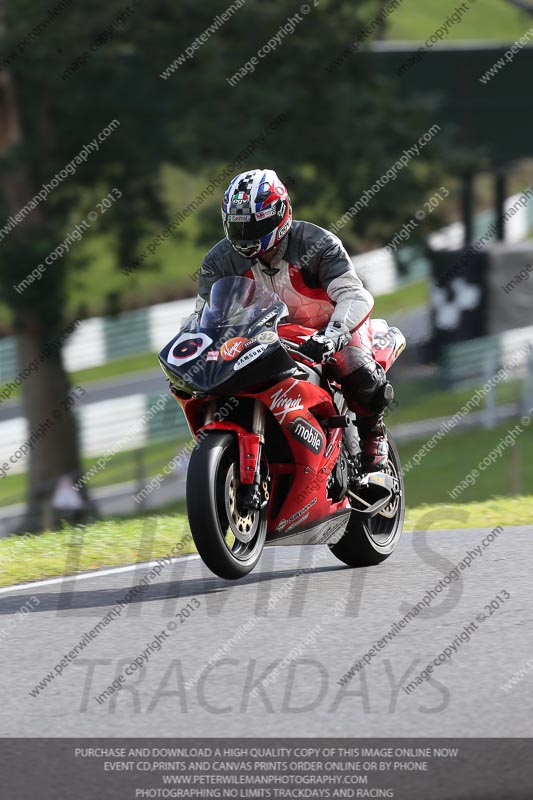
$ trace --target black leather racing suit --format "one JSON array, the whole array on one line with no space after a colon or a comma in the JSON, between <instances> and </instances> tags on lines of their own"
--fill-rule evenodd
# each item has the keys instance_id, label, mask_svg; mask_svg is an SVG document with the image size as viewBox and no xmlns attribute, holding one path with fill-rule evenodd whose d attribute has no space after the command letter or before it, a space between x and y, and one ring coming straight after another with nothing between
<instances>
[{"instance_id":1,"label":"black leather racing suit","mask_svg":"<svg viewBox=\"0 0 533 800\"><path fill-rule=\"evenodd\" d=\"M335 235L311 223L295 220L288 235L284 239L275 257L269 265L265 265L257 258L249 259L237 253L226 239L221 240L207 254L200 269L198 311L208 298L211 286L217 278L234 275L251 277L273 291L287 304L291 322L318 329L336 322L334 339L338 338L339 332L348 333L359 327L369 316L373 307L373 296L364 288L342 243Z\"/></svg>"},{"instance_id":2,"label":"black leather racing suit","mask_svg":"<svg viewBox=\"0 0 533 800\"><path fill-rule=\"evenodd\" d=\"M288 306L290 322L317 329L325 328L325 335L337 341L342 334L351 334L350 342L335 357L335 364L329 367L332 377L341 383L349 408L358 412L362 427L360 431L367 442L366 453L371 460L377 461L376 435L383 440L382 413L391 398L391 388L381 367L372 356L370 317L374 304L373 297L364 287L340 239L332 233L309 222L294 220L291 228L270 264L263 264L259 258L249 259L237 253L226 239L219 241L206 255L200 269L196 311L200 311L208 297L212 284L221 277L239 275L253 278L276 293Z\"/></svg>"}]
</instances>

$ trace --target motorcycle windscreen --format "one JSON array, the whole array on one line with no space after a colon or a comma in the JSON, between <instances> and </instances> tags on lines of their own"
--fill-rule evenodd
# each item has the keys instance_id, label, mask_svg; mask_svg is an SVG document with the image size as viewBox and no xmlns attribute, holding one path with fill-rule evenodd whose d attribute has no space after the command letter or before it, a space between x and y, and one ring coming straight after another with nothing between
<instances>
[{"instance_id":1,"label":"motorcycle windscreen","mask_svg":"<svg viewBox=\"0 0 533 800\"><path fill-rule=\"evenodd\" d=\"M267 311L280 304L280 298L273 292L254 280L241 276L229 276L217 280L212 286L209 299L202 311L199 324L203 328L225 328L233 326L244 328L253 324Z\"/></svg>"},{"instance_id":2,"label":"motorcycle windscreen","mask_svg":"<svg viewBox=\"0 0 533 800\"><path fill-rule=\"evenodd\" d=\"M293 372L295 365L280 344L276 331L277 321L288 312L286 307L277 295L254 281L241 277L221 278L213 285L209 302L203 309L198 326L193 330L183 331L161 351L160 359L163 369L171 381L179 390L204 392L220 390L225 393L235 391Z\"/></svg>"}]
</instances>

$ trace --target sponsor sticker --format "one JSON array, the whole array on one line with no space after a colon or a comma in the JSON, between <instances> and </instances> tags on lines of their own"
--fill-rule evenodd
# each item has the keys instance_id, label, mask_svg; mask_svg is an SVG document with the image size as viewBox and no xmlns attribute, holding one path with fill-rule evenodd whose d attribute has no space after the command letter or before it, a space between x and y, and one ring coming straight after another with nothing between
<instances>
[{"instance_id":1,"label":"sponsor sticker","mask_svg":"<svg viewBox=\"0 0 533 800\"><path fill-rule=\"evenodd\" d=\"M372 347L376 350L381 350L385 349L389 347L394 347L395 343L395 338L393 333L390 330L384 333L380 333L373 338Z\"/></svg>"},{"instance_id":2,"label":"sponsor sticker","mask_svg":"<svg viewBox=\"0 0 533 800\"><path fill-rule=\"evenodd\" d=\"M236 204L236 205L248 203L250 199L249 195L247 193L243 192L239 192L235 194L234 194L232 199L232 203Z\"/></svg>"},{"instance_id":3,"label":"sponsor sticker","mask_svg":"<svg viewBox=\"0 0 533 800\"><path fill-rule=\"evenodd\" d=\"M256 220L260 220L268 218L272 216L277 212L274 208L270 208L263 211L260 211L255 214Z\"/></svg>"},{"instance_id":4,"label":"sponsor sticker","mask_svg":"<svg viewBox=\"0 0 533 800\"><path fill-rule=\"evenodd\" d=\"M206 357L206 361L216 361L219 359L220 353L218 350L209 350L211 351L207 351Z\"/></svg>"},{"instance_id":5,"label":"sponsor sticker","mask_svg":"<svg viewBox=\"0 0 533 800\"><path fill-rule=\"evenodd\" d=\"M283 389L279 389L271 395L271 400L270 409L279 422L283 423L287 415L291 412L304 409L301 394L296 395L293 391L300 381L294 380L289 388Z\"/></svg>"},{"instance_id":6,"label":"sponsor sticker","mask_svg":"<svg viewBox=\"0 0 533 800\"><path fill-rule=\"evenodd\" d=\"M250 350L245 352L234 365L234 371L240 370L244 367L249 363L253 361L267 349L268 345L266 344L261 344Z\"/></svg>"},{"instance_id":7,"label":"sponsor sticker","mask_svg":"<svg viewBox=\"0 0 533 800\"><path fill-rule=\"evenodd\" d=\"M324 446L325 440L323 435L315 426L305 419L301 417L297 417L291 424L291 435L305 447L316 455L320 453Z\"/></svg>"},{"instance_id":8,"label":"sponsor sticker","mask_svg":"<svg viewBox=\"0 0 533 800\"><path fill-rule=\"evenodd\" d=\"M296 520L300 519L313 505L317 503L318 498L314 497L308 504L298 511L293 514L287 519L282 519L276 528L276 531L279 531L286 527L288 524L292 523Z\"/></svg>"},{"instance_id":9,"label":"sponsor sticker","mask_svg":"<svg viewBox=\"0 0 533 800\"><path fill-rule=\"evenodd\" d=\"M249 222L251 219L251 215L247 214L228 214L227 219L230 222Z\"/></svg>"},{"instance_id":10,"label":"sponsor sticker","mask_svg":"<svg viewBox=\"0 0 533 800\"><path fill-rule=\"evenodd\" d=\"M277 235L277 239L279 240L283 237L290 227L291 223L290 219L286 221L286 222L278 231Z\"/></svg>"},{"instance_id":11,"label":"sponsor sticker","mask_svg":"<svg viewBox=\"0 0 533 800\"><path fill-rule=\"evenodd\" d=\"M277 336L274 332L266 331L259 334L250 339L244 344L243 349L244 351L259 344L270 344L277 340Z\"/></svg>"},{"instance_id":12,"label":"sponsor sticker","mask_svg":"<svg viewBox=\"0 0 533 800\"><path fill-rule=\"evenodd\" d=\"M247 339L242 337L234 337L223 343L220 349L220 354L224 360L228 361L236 358L242 351L244 345L247 341Z\"/></svg>"},{"instance_id":13,"label":"sponsor sticker","mask_svg":"<svg viewBox=\"0 0 533 800\"><path fill-rule=\"evenodd\" d=\"M287 533L291 530L300 525L301 525L309 518L310 512L307 512L305 515L295 522L294 522L285 529L285 533Z\"/></svg>"},{"instance_id":14,"label":"sponsor sticker","mask_svg":"<svg viewBox=\"0 0 533 800\"><path fill-rule=\"evenodd\" d=\"M274 311L267 312L265 315L258 320L256 324L259 326L260 325L264 325L271 320L276 316L278 312L274 310Z\"/></svg>"}]
</instances>

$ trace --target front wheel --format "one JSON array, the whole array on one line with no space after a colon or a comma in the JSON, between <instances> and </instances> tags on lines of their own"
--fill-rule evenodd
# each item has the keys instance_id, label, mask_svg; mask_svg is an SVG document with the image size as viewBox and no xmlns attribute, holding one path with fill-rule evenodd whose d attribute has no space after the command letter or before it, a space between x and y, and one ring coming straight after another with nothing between
<instances>
[{"instance_id":1,"label":"front wheel","mask_svg":"<svg viewBox=\"0 0 533 800\"><path fill-rule=\"evenodd\" d=\"M187 475L186 495L187 509L192 536L200 556L209 569L221 578L233 580L243 577L255 567L263 550L267 529L267 520L265 511L244 511L240 509L238 500L239 478L239 453L235 434L210 432L192 452Z\"/></svg>"},{"instance_id":2,"label":"front wheel","mask_svg":"<svg viewBox=\"0 0 533 800\"><path fill-rule=\"evenodd\" d=\"M389 434L388 440L389 446L389 463L386 471L398 482L399 490L389 505L374 517L365 519L353 512L345 533L338 543L329 547L333 554L348 566L355 567L364 567L377 565L390 556L399 543L403 528L405 513L405 496L403 476L398 451ZM357 501L352 501L352 506L357 507Z\"/></svg>"}]
</instances>

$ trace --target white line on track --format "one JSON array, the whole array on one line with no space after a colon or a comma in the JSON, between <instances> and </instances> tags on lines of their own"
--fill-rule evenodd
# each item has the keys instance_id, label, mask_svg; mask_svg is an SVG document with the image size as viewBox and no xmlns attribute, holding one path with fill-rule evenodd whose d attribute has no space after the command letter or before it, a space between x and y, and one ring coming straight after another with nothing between
<instances>
[{"instance_id":1,"label":"white line on track","mask_svg":"<svg viewBox=\"0 0 533 800\"><path fill-rule=\"evenodd\" d=\"M32 589L45 586L56 585L63 582L75 581L124 573L133 571L143 567L151 567L156 565L159 561L155 560L154 561L142 562L121 567L107 568L65 576L30 582L22 584L16 584L6 587L0 588L0 594L12 593L24 589ZM171 564L186 559L194 559L199 558L199 554L191 554L171 559Z\"/></svg>"}]
</instances>

